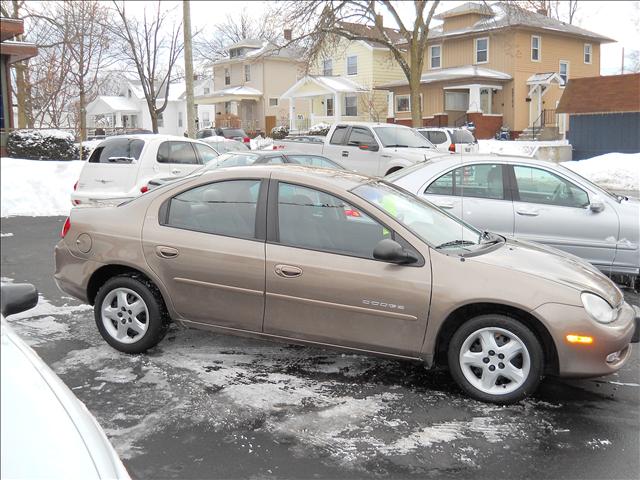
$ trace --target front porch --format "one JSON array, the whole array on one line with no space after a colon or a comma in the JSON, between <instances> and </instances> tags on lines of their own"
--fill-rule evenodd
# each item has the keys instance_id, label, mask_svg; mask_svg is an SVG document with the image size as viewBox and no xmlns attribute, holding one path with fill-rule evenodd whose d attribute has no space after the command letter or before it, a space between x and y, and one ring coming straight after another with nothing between
<instances>
[{"instance_id":1,"label":"front porch","mask_svg":"<svg viewBox=\"0 0 640 480\"><path fill-rule=\"evenodd\" d=\"M86 109L87 115L87 127L89 137L100 137L117 132L128 132L126 131L142 128L139 107L133 102L126 97L116 96L99 96L88 104Z\"/></svg>"},{"instance_id":2,"label":"front porch","mask_svg":"<svg viewBox=\"0 0 640 480\"><path fill-rule=\"evenodd\" d=\"M256 89L244 86L238 86L216 91L208 95L199 96L194 99L197 104L202 105L215 105L215 118L214 122L216 127L226 127L241 128L248 132L256 132L265 128L264 122L260 112L262 104L263 93Z\"/></svg>"}]
</instances>

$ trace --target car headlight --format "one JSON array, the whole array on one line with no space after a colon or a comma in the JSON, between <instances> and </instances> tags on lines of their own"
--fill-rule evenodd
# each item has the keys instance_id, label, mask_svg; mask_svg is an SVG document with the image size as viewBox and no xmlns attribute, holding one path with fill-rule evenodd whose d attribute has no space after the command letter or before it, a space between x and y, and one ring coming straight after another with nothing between
<instances>
[{"instance_id":1,"label":"car headlight","mask_svg":"<svg viewBox=\"0 0 640 480\"><path fill-rule=\"evenodd\" d=\"M597 295L586 292L581 293L581 299L584 307L588 314L595 320L600 323L607 324L613 322L616 316L616 310L610 306L610 304L602 298Z\"/></svg>"}]
</instances>

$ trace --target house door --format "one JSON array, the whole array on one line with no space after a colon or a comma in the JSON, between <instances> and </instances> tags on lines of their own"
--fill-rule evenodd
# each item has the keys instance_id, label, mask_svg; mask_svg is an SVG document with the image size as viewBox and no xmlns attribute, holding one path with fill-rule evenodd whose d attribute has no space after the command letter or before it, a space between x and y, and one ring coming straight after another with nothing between
<instances>
[{"instance_id":1,"label":"house door","mask_svg":"<svg viewBox=\"0 0 640 480\"><path fill-rule=\"evenodd\" d=\"M265 133L269 136L273 128L275 128L276 124L276 117L274 116L265 116Z\"/></svg>"},{"instance_id":2,"label":"house door","mask_svg":"<svg viewBox=\"0 0 640 480\"><path fill-rule=\"evenodd\" d=\"M492 114L491 107L491 90L487 88L480 89L480 103L481 109L484 114Z\"/></svg>"},{"instance_id":3,"label":"house door","mask_svg":"<svg viewBox=\"0 0 640 480\"><path fill-rule=\"evenodd\" d=\"M529 110L530 114L529 119L529 125L532 125L538 127L541 125L540 111L541 101L541 92L542 86L538 85L534 90L531 96L531 100L529 103Z\"/></svg>"}]
</instances>

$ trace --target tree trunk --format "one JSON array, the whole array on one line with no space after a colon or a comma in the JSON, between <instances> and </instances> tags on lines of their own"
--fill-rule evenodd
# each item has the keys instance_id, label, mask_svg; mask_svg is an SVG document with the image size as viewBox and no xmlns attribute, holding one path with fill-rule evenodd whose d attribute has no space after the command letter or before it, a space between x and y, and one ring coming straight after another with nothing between
<instances>
[{"instance_id":1,"label":"tree trunk","mask_svg":"<svg viewBox=\"0 0 640 480\"><path fill-rule=\"evenodd\" d=\"M15 63L14 67L16 72L16 96L18 111L18 128L23 129L27 127L26 105L27 101L26 88L25 73L26 65L23 61Z\"/></svg>"},{"instance_id":2,"label":"tree trunk","mask_svg":"<svg viewBox=\"0 0 640 480\"><path fill-rule=\"evenodd\" d=\"M413 129L414 128L422 127L422 106L420 101L420 97L422 69L422 65L421 58L422 52L418 51L417 44L415 43L410 46L410 77L409 81L412 124Z\"/></svg>"},{"instance_id":3,"label":"tree trunk","mask_svg":"<svg viewBox=\"0 0 640 480\"><path fill-rule=\"evenodd\" d=\"M150 108L150 113L152 126L152 130L154 134L158 134L159 133L158 126L158 120L157 111L154 109Z\"/></svg>"},{"instance_id":4,"label":"tree trunk","mask_svg":"<svg viewBox=\"0 0 640 480\"><path fill-rule=\"evenodd\" d=\"M79 99L79 106L80 128L80 140L85 142L87 138L86 125L86 94L83 82L80 84Z\"/></svg>"}]
</instances>

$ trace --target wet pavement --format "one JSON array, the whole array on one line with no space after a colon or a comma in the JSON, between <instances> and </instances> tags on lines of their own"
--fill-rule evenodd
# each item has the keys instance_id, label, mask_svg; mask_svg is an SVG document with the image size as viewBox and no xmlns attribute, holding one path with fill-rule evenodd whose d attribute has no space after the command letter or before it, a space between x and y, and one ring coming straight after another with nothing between
<instances>
[{"instance_id":1,"label":"wet pavement","mask_svg":"<svg viewBox=\"0 0 640 480\"><path fill-rule=\"evenodd\" d=\"M559 478L638 478L640 474L640 357L636 348L629 363L617 375L589 380L546 379L535 396L517 405L504 407L483 404L464 397L445 371L428 371L416 363L345 354L313 348L284 345L173 327L162 343L146 355L132 356L117 352L104 343L95 328L92 309L60 293L53 282L53 248L64 218L2 218L2 281L32 282L43 295L37 309L8 318L12 326L52 367L98 419L134 478L154 479L173 478ZM625 298L638 306L639 294L626 289Z\"/></svg>"}]
</instances>

